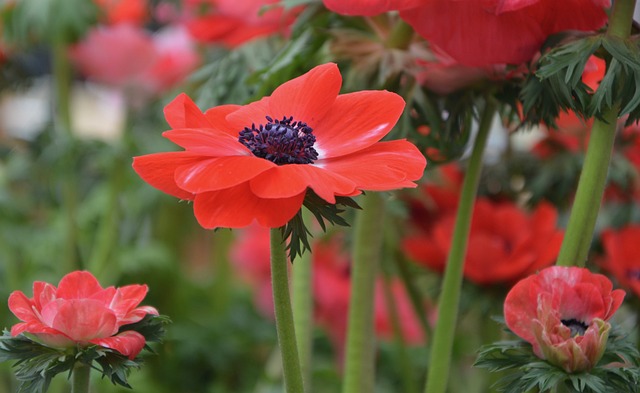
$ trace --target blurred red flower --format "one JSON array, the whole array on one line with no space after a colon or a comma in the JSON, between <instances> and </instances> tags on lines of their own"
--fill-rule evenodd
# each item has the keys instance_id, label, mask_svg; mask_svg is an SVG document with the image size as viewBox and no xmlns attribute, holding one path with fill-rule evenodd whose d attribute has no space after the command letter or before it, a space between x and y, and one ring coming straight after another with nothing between
<instances>
[{"instance_id":1,"label":"blurred red flower","mask_svg":"<svg viewBox=\"0 0 640 393\"><path fill-rule=\"evenodd\" d=\"M543 270L518 282L509 292L504 302L504 313L507 326L517 335L531 344L536 355L562 368L569 373L587 371L597 364L605 350L610 328L608 321L620 306L625 294L623 290L612 290L612 284L604 275L592 273L586 268L553 266Z\"/></svg>"},{"instance_id":2,"label":"blurred red flower","mask_svg":"<svg viewBox=\"0 0 640 393\"><path fill-rule=\"evenodd\" d=\"M330 238L318 240L313 243L312 247L314 316L319 326L326 330L340 357L345 343L350 292L350 257L343 247L343 243L338 235ZM254 297L257 308L264 316L273 317L273 299L271 295L271 288L269 254L269 229L254 225L238 230L238 236L230 252L231 259L240 276L254 288ZM422 344L424 340L423 331L403 285L398 279L391 279L389 285L395 309L398 315L403 339L410 344ZM374 317L376 333L380 339L391 340L394 335L389 308L385 301L383 281L379 279L376 284ZM425 305L425 312L429 311Z\"/></svg>"},{"instance_id":3,"label":"blurred red flower","mask_svg":"<svg viewBox=\"0 0 640 393\"><path fill-rule=\"evenodd\" d=\"M355 196L366 190L380 191L415 186L413 182L422 176L426 161L415 146L404 140L378 142L392 129L404 109L404 101L398 95L385 91L363 91L340 95L341 77L337 65L330 63L316 67L307 73L280 86L270 96L244 106L226 105L209 109L203 114L188 96L181 94L165 108L165 117L173 129L162 134L186 150L177 152L158 153L134 158L133 168L149 184L177 198L194 201L194 214L203 228L229 227L234 228L243 227L257 221L260 225L273 228L283 226L300 210L308 187L327 203L336 203L335 196Z\"/></svg>"},{"instance_id":4,"label":"blurred red flower","mask_svg":"<svg viewBox=\"0 0 640 393\"><path fill-rule=\"evenodd\" d=\"M631 225L617 230L607 229L601 234L604 252L604 256L601 260L601 266L613 275L620 285L631 290L640 298L640 225Z\"/></svg>"},{"instance_id":5,"label":"blurred red flower","mask_svg":"<svg viewBox=\"0 0 640 393\"><path fill-rule=\"evenodd\" d=\"M143 29L129 24L122 24L113 26L101 26L89 32L83 41L72 48L71 57L78 68L83 74L96 81L121 88L128 88L138 94L157 94L178 84L199 64L199 57L185 31L175 27L168 27L152 35Z\"/></svg>"},{"instance_id":6,"label":"blurred red flower","mask_svg":"<svg viewBox=\"0 0 640 393\"><path fill-rule=\"evenodd\" d=\"M494 202L480 198L475 205L464 268L464 276L474 283L482 285L513 282L553 263L559 251L563 235L562 231L556 228L557 213L554 207L547 203L540 203L531 214L527 214L512 203L502 202ZM449 212L432 224L432 229L407 237L403 243L403 248L412 259L421 264L437 271L443 271L445 266L453 232L455 212Z\"/></svg>"},{"instance_id":7,"label":"blurred red flower","mask_svg":"<svg viewBox=\"0 0 640 393\"><path fill-rule=\"evenodd\" d=\"M187 14L184 20L185 25L193 38L200 42L207 43L219 43L231 48L236 47L254 39L278 33L285 33L294 20L299 8L287 11L275 0L185 0L184 5Z\"/></svg>"},{"instance_id":8,"label":"blurred red flower","mask_svg":"<svg viewBox=\"0 0 640 393\"><path fill-rule=\"evenodd\" d=\"M93 0L100 7L103 12L106 24L112 24L129 23L137 25L141 25L146 21L149 16L147 0Z\"/></svg>"},{"instance_id":9,"label":"blurred red flower","mask_svg":"<svg viewBox=\"0 0 640 393\"><path fill-rule=\"evenodd\" d=\"M145 344L145 338L138 332L129 330L118 333L121 326L141 321L147 314L158 315L157 309L149 306L137 307L147 294L148 289L146 285L129 285L119 288L110 287L102 288L97 280L91 273L84 271L75 271L63 277L57 288L48 283L37 281L33 283L33 298L28 298L22 291L13 291L8 300L10 310L22 321L11 328L12 337L26 332L32 334L48 346L63 348L79 345L83 346L96 345L113 349L132 359L142 350Z\"/></svg>"},{"instance_id":10,"label":"blurred red flower","mask_svg":"<svg viewBox=\"0 0 640 393\"><path fill-rule=\"evenodd\" d=\"M610 7L610 0L525 0L407 0L396 2L385 0L364 1L360 0L324 0L325 6L337 12L350 15L371 15L392 10L399 10L402 18L415 28L417 32L431 43L441 49L463 65L472 66L482 66L492 64L520 64L531 60L549 35L567 30L594 31L603 26L607 19L605 9Z\"/></svg>"}]
</instances>

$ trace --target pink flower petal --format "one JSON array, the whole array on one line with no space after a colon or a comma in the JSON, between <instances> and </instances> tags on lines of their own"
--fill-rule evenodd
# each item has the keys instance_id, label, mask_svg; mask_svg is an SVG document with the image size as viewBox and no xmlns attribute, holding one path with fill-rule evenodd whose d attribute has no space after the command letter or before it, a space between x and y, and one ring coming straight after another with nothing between
<instances>
[{"instance_id":1,"label":"pink flower petal","mask_svg":"<svg viewBox=\"0 0 640 393\"><path fill-rule=\"evenodd\" d=\"M56 294L57 298L68 299L80 299L90 297L103 289L96 278L89 272L85 271L76 271L71 273L70 273L63 277L60 282Z\"/></svg>"},{"instance_id":2,"label":"pink flower petal","mask_svg":"<svg viewBox=\"0 0 640 393\"><path fill-rule=\"evenodd\" d=\"M87 299L78 299L66 300L58 299L57 301L49 303L42 311L43 322L52 328L64 334L75 341L80 342L85 342L95 338L101 338L111 336L117 332L117 319L114 313L99 301Z\"/></svg>"},{"instance_id":3,"label":"pink flower petal","mask_svg":"<svg viewBox=\"0 0 640 393\"><path fill-rule=\"evenodd\" d=\"M125 331L115 336L93 339L88 342L104 347L113 349L128 357L130 359L134 359L144 347L146 340L139 332L128 330L130 331Z\"/></svg>"}]
</instances>

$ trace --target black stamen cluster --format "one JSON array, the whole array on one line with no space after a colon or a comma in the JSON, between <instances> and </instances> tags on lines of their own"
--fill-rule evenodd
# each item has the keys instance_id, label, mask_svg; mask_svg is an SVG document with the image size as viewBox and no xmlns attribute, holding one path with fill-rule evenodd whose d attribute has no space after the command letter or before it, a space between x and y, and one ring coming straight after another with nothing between
<instances>
[{"instance_id":1,"label":"black stamen cluster","mask_svg":"<svg viewBox=\"0 0 640 393\"><path fill-rule=\"evenodd\" d=\"M575 319L572 319L568 320L561 320L562 324L569 328L571 331L571 335L572 337L585 335L584 334L588 327L584 322Z\"/></svg>"},{"instance_id":2,"label":"black stamen cluster","mask_svg":"<svg viewBox=\"0 0 640 393\"><path fill-rule=\"evenodd\" d=\"M240 131L238 141L250 149L255 156L269 160L279 165L294 164L307 164L311 163L318 158L318 152L313 148L316 138L312 133L313 129L303 122L294 121L292 116L288 117L284 116L281 120L274 120L270 117L266 116L267 123L258 127L252 124L251 128L247 127Z\"/></svg>"}]
</instances>

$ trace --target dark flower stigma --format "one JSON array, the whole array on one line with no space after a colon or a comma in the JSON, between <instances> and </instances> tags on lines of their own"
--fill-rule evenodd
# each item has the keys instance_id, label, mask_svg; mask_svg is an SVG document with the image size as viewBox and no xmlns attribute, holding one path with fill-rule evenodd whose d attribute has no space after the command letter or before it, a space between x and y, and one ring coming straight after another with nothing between
<instances>
[{"instance_id":1,"label":"dark flower stigma","mask_svg":"<svg viewBox=\"0 0 640 393\"><path fill-rule=\"evenodd\" d=\"M561 320L562 324L569 328L571 331L571 335L572 337L585 335L584 334L588 327L585 323L582 322L575 319L572 319L568 320Z\"/></svg>"},{"instance_id":2,"label":"dark flower stigma","mask_svg":"<svg viewBox=\"0 0 640 393\"><path fill-rule=\"evenodd\" d=\"M270 117L266 116L267 123L256 128L255 124L252 124L251 128L247 127L240 131L238 141L250 149L255 156L269 160L279 165L294 164L309 164L318 158L318 152L313 148L316 138L312 133L313 129L303 122L293 121L293 117L283 117L282 120L274 120Z\"/></svg>"}]
</instances>

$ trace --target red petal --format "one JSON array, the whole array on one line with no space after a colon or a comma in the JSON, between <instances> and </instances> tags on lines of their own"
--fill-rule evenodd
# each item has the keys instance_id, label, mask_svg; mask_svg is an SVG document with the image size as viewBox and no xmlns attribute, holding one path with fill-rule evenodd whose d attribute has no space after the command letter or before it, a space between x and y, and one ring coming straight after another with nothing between
<instances>
[{"instance_id":1,"label":"red petal","mask_svg":"<svg viewBox=\"0 0 640 393\"><path fill-rule=\"evenodd\" d=\"M233 157L223 157L201 161L179 167L175 173L175 179L178 186L183 189L190 192L197 193L220 190L232 187L245 182L257 176L262 176L262 173L277 166L276 164L270 161L252 156L237 156Z\"/></svg>"},{"instance_id":2,"label":"red petal","mask_svg":"<svg viewBox=\"0 0 640 393\"><path fill-rule=\"evenodd\" d=\"M64 348L72 346L76 344L76 342L62 333L43 324L44 323L33 321L35 322L22 323L14 325L11 330L11 333L13 337L25 332L36 335L40 341L52 347L59 348Z\"/></svg>"},{"instance_id":3,"label":"red petal","mask_svg":"<svg viewBox=\"0 0 640 393\"><path fill-rule=\"evenodd\" d=\"M186 94L181 93L164 108L164 112L166 120L172 128L212 128L213 125L192 100Z\"/></svg>"},{"instance_id":4,"label":"red petal","mask_svg":"<svg viewBox=\"0 0 640 393\"><path fill-rule=\"evenodd\" d=\"M241 107L237 110L229 114L226 118L227 122L229 123L231 128L237 130L238 133L246 127L251 128L252 124L258 126L267 122L266 117L267 116L275 117L271 114L271 110L269 104L270 97L264 97L264 98Z\"/></svg>"},{"instance_id":5,"label":"red petal","mask_svg":"<svg viewBox=\"0 0 640 393\"><path fill-rule=\"evenodd\" d=\"M19 291L15 291L10 294L8 301L8 306L12 313L18 318L22 321L28 322L29 321L40 321L37 315L34 311L34 304L23 292Z\"/></svg>"},{"instance_id":6,"label":"red petal","mask_svg":"<svg viewBox=\"0 0 640 393\"><path fill-rule=\"evenodd\" d=\"M175 129L164 132L163 136L190 152L212 157L234 155L247 155L251 154L247 148L239 142L237 136L235 138L226 133L212 130L192 129Z\"/></svg>"},{"instance_id":7,"label":"red petal","mask_svg":"<svg viewBox=\"0 0 640 393\"><path fill-rule=\"evenodd\" d=\"M273 228L282 226L288 222L301 208L305 193L303 192L291 198L273 199L264 199L257 197L251 191L248 183L244 183L235 187L219 191L197 194L194 203L194 213L201 226L208 229L220 227L237 228L247 226L256 220L263 226Z\"/></svg>"},{"instance_id":8,"label":"red petal","mask_svg":"<svg viewBox=\"0 0 640 393\"><path fill-rule=\"evenodd\" d=\"M422 177L426 162L425 158L414 145L404 140L380 142L358 152L348 155L325 160L318 160L315 165L342 176L354 182L357 189L380 191L396 189L406 187L416 187L414 181Z\"/></svg>"},{"instance_id":9,"label":"red petal","mask_svg":"<svg viewBox=\"0 0 640 393\"><path fill-rule=\"evenodd\" d=\"M121 333L115 336L90 340L91 343L104 347L113 349L128 357L130 359L134 359L141 351L144 347L146 341L143 335L135 331L129 330Z\"/></svg>"},{"instance_id":10,"label":"red petal","mask_svg":"<svg viewBox=\"0 0 640 393\"><path fill-rule=\"evenodd\" d=\"M203 155L180 151L182 152L172 152L151 154L143 156L134 157L133 164L133 168L140 177L152 186L166 193L183 200L194 200L194 194L184 190L177 186L175 179L175 172L177 168L185 165L195 163L204 159Z\"/></svg>"},{"instance_id":11,"label":"red petal","mask_svg":"<svg viewBox=\"0 0 640 393\"><path fill-rule=\"evenodd\" d=\"M111 336L117 332L117 323L115 314L99 301L88 299L78 299L66 300L58 299L57 301L49 303L42 311L42 316L43 322L72 339L79 342L84 342L95 338L99 338Z\"/></svg>"},{"instance_id":12,"label":"red petal","mask_svg":"<svg viewBox=\"0 0 640 393\"><path fill-rule=\"evenodd\" d=\"M117 289L115 294L111 302L108 306L115 314L119 320L123 318L132 310L140 304L146 295L148 291L147 285L142 285L135 284L126 286Z\"/></svg>"},{"instance_id":13,"label":"red petal","mask_svg":"<svg viewBox=\"0 0 640 393\"><path fill-rule=\"evenodd\" d=\"M238 134L240 130L233 127L226 119L227 115L237 110L243 106L237 105L222 105L207 110L204 114L205 116L214 127L217 130L228 134L232 136L237 140Z\"/></svg>"},{"instance_id":14,"label":"red petal","mask_svg":"<svg viewBox=\"0 0 640 393\"><path fill-rule=\"evenodd\" d=\"M47 304L55 299L56 295L56 287L48 283L44 282L36 281L33 285L33 292L34 294L33 301L37 309L41 309Z\"/></svg>"},{"instance_id":15,"label":"red petal","mask_svg":"<svg viewBox=\"0 0 640 393\"><path fill-rule=\"evenodd\" d=\"M281 118L285 116L293 116L295 120L307 123L313 129L318 123L330 110L340 91L342 80L340 72L336 64L332 63L317 66L301 76L284 83L275 90L269 100L270 116L274 118Z\"/></svg>"},{"instance_id":16,"label":"red petal","mask_svg":"<svg viewBox=\"0 0 640 393\"><path fill-rule=\"evenodd\" d=\"M148 306L142 306L130 311L120 320L118 322L119 327L121 326L138 322L144 318L148 314L155 315L159 315L158 311L154 307Z\"/></svg>"},{"instance_id":17,"label":"red petal","mask_svg":"<svg viewBox=\"0 0 640 393\"><path fill-rule=\"evenodd\" d=\"M325 6L330 10L337 13L345 15L364 16L374 16L388 11L401 10L416 7L422 4L424 0L351 0L347 1L343 0L323 0Z\"/></svg>"},{"instance_id":18,"label":"red petal","mask_svg":"<svg viewBox=\"0 0 640 393\"><path fill-rule=\"evenodd\" d=\"M355 190L355 184L350 180L314 165L300 165L292 164L288 165L277 166L272 169L261 174L250 181L251 190L257 196L261 198L288 198L299 194L306 191L307 187L311 187L317 195L330 203L335 203L335 195L351 195Z\"/></svg>"},{"instance_id":19,"label":"red petal","mask_svg":"<svg viewBox=\"0 0 640 393\"><path fill-rule=\"evenodd\" d=\"M540 275L532 275L518 282L509 292L506 297L504 304L504 313L506 325L518 336L531 343L535 341L532 324L533 321L536 317L536 309L537 305L535 293L536 282Z\"/></svg>"},{"instance_id":20,"label":"red petal","mask_svg":"<svg viewBox=\"0 0 640 393\"><path fill-rule=\"evenodd\" d=\"M397 94L385 91L362 91L354 93L341 95L337 97L330 111L314 129L314 134L317 138L314 146L318 151L320 159L345 155L355 152L370 146L382 139L395 125L402 113L405 105L404 100Z\"/></svg>"},{"instance_id":21,"label":"red petal","mask_svg":"<svg viewBox=\"0 0 640 393\"><path fill-rule=\"evenodd\" d=\"M75 271L64 276L61 280L58 286L57 293L56 291L57 298L68 299L79 299L88 298L97 293L103 290L97 279L88 271Z\"/></svg>"}]
</instances>

